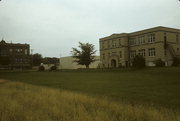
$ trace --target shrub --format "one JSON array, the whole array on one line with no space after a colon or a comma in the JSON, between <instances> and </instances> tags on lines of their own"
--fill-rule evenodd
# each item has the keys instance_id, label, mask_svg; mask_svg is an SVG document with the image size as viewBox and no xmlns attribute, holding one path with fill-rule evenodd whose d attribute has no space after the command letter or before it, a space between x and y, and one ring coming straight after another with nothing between
<instances>
[{"instance_id":1,"label":"shrub","mask_svg":"<svg viewBox=\"0 0 180 121\"><path fill-rule=\"evenodd\" d=\"M141 68L145 67L145 58L144 57L140 55L136 55L133 59L132 62L132 66L137 68Z\"/></svg>"},{"instance_id":2,"label":"shrub","mask_svg":"<svg viewBox=\"0 0 180 121\"><path fill-rule=\"evenodd\" d=\"M51 71L56 71L57 69L57 67L55 65L51 67L50 70Z\"/></svg>"},{"instance_id":3,"label":"shrub","mask_svg":"<svg viewBox=\"0 0 180 121\"><path fill-rule=\"evenodd\" d=\"M45 70L44 66L39 66L39 69L37 70L41 71L45 71Z\"/></svg>"},{"instance_id":4,"label":"shrub","mask_svg":"<svg viewBox=\"0 0 180 121\"><path fill-rule=\"evenodd\" d=\"M165 66L165 62L160 59L156 60L155 63L156 67L164 67Z\"/></svg>"},{"instance_id":5,"label":"shrub","mask_svg":"<svg viewBox=\"0 0 180 121\"><path fill-rule=\"evenodd\" d=\"M180 65L180 59L176 57L173 58L173 62L172 66L176 66Z\"/></svg>"}]
</instances>

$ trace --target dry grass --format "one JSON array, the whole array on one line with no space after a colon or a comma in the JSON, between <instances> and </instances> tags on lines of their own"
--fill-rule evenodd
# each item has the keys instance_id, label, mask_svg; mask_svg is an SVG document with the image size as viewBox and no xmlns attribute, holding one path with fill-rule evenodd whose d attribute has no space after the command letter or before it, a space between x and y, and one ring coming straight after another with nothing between
<instances>
[{"instance_id":1,"label":"dry grass","mask_svg":"<svg viewBox=\"0 0 180 121\"><path fill-rule=\"evenodd\" d=\"M0 83L3 83L8 81L9 80L0 79Z\"/></svg>"},{"instance_id":2,"label":"dry grass","mask_svg":"<svg viewBox=\"0 0 180 121\"><path fill-rule=\"evenodd\" d=\"M158 109L154 107L146 107L138 105L132 105L120 102L118 103L113 102L107 99L101 99L97 97L91 97L87 95L70 92L62 90L55 89L51 89L43 87L34 86L26 84L15 82L6 81L6 83L0 83L0 121L180 121L180 117L179 112L173 112L167 109L162 108Z\"/></svg>"}]
</instances>

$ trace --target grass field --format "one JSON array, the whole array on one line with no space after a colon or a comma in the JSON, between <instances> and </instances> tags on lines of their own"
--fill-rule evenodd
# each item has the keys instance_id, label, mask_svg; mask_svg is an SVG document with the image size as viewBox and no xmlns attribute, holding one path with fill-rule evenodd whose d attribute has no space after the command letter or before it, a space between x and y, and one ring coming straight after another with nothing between
<instances>
[{"instance_id":1,"label":"grass field","mask_svg":"<svg viewBox=\"0 0 180 121\"><path fill-rule=\"evenodd\" d=\"M167 109L163 108L156 108L153 106L147 106L133 105L121 102L114 102L103 98L93 97L84 94L76 93L59 89L51 89L49 88L30 85L18 82L4 81L0 81L0 96L1 100L0 107L0 120L3 121L179 121L180 117L179 112L173 112Z\"/></svg>"},{"instance_id":2,"label":"grass field","mask_svg":"<svg viewBox=\"0 0 180 121\"><path fill-rule=\"evenodd\" d=\"M171 120L178 120L177 118L179 116L180 108L180 68L147 68L149 69L135 70L131 69L127 70L128 69L114 70L88 70L70 71L48 72L0 72L0 78L7 79L13 81L26 83L42 87L45 86L54 90L60 89L72 92L76 94L85 95L91 98L95 98L102 99L102 101L107 100L116 104L122 103L127 105L131 105L133 107L139 107L137 106L143 107L144 111L152 108L158 112L158 110L164 108L156 115L167 115L163 112L170 112ZM171 117L176 117L175 119ZM135 119L131 121L136 121Z\"/></svg>"}]
</instances>

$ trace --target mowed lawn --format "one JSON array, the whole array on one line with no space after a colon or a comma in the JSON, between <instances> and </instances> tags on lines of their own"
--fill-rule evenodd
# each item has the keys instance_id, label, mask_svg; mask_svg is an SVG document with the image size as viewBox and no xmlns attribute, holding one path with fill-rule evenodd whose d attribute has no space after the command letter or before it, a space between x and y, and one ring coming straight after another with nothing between
<instances>
[{"instance_id":1,"label":"mowed lawn","mask_svg":"<svg viewBox=\"0 0 180 121\"><path fill-rule=\"evenodd\" d=\"M46 86L52 88L58 88L70 91L86 94L92 96L106 98L118 102L125 102L134 105L134 104L168 108L172 110L180 111L180 67L172 67L170 68L150 68L138 70L132 69L108 70L82 70L72 71L74 70L69 71L45 72L30 72L26 71L22 72L0 72L0 79L7 79L13 81L17 81L26 83L34 85Z\"/></svg>"}]
</instances>

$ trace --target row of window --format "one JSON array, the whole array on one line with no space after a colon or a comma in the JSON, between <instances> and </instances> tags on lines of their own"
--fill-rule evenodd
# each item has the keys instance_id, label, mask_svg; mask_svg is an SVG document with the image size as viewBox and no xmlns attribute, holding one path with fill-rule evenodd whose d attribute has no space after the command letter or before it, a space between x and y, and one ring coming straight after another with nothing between
<instances>
[{"instance_id":1,"label":"row of window","mask_svg":"<svg viewBox=\"0 0 180 121\"><path fill-rule=\"evenodd\" d=\"M176 43L180 43L179 34L176 34ZM164 41L167 41L167 35L168 34L164 33Z\"/></svg>"},{"instance_id":2,"label":"row of window","mask_svg":"<svg viewBox=\"0 0 180 121\"><path fill-rule=\"evenodd\" d=\"M116 40L112 40L112 48L114 48L122 46L121 39L118 39L118 41ZM102 44L102 49L106 48L105 47L105 42L100 43ZM110 43L110 39L107 44L108 44L108 48L111 48Z\"/></svg>"},{"instance_id":3,"label":"row of window","mask_svg":"<svg viewBox=\"0 0 180 121\"><path fill-rule=\"evenodd\" d=\"M7 53L6 49L0 48L0 56L6 56L7 54Z\"/></svg>"},{"instance_id":4,"label":"row of window","mask_svg":"<svg viewBox=\"0 0 180 121\"><path fill-rule=\"evenodd\" d=\"M146 55L146 50L145 49L141 49L137 51L135 50L131 50L130 53L130 57L133 58L137 55L141 55L145 57ZM119 56L119 58L122 58L122 51L119 51L119 53L116 52L108 53L107 57L114 56ZM148 56L154 57L156 54L155 48L149 48L148 51ZM104 57L106 57L105 53L103 53L103 60L107 58Z\"/></svg>"},{"instance_id":5,"label":"row of window","mask_svg":"<svg viewBox=\"0 0 180 121\"><path fill-rule=\"evenodd\" d=\"M138 53L136 50L132 50L130 53L130 57L133 58L137 55L141 55L145 57L146 55L146 50L144 49L140 49L139 51L138 49ZM156 54L155 48L149 48L148 51L148 56L154 57Z\"/></svg>"},{"instance_id":6,"label":"row of window","mask_svg":"<svg viewBox=\"0 0 180 121\"><path fill-rule=\"evenodd\" d=\"M23 49L14 49L14 52L17 53L23 53ZM26 55L28 54L28 50L26 48L24 51L25 56ZM13 49L9 49L10 52L13 52Z\"/></svg>"},{"instance_id":7,"label":"row of window","mask_svg":"<svg viewBox=\"0 0 180 121\"><path fill-rule=\"evenodd\" d=\"M134 38L130 38L130 45L138 45L146 43L145 36L140 36L142 37L138 37L138 39ZM150 43L154 43L155 41L155 34L149 34L148 37L148 41L146 42Z\"/></svg>"},{"instance_id":8,"label":"row of window","mask_svg":"<svg viewBox=\"0 0 180 121\"><path fill-rule=\"evenodd\" d=\"M14 62L18 63L21 62L19 63L25 62L29 62L29 59L17 58L16 59L15 57Z\"/></svg>"},{"instance_id":9,"label":"row of window","mask_svg":"<svg viewBox=\"0 0 180 121\"><path fill-rule=\"evenodd\" d=\"M138 45L145 44L146 42L145 36L141 36L137 38L130 38L130 45ZM121 39L117 39L119 40L111 40L113 41L109 40L107 43L108 45L108 48L114 48L122 46L122 44ZM147 43L153 43L157 40L156 39L155 34L149 34L147 37ZM180 43L179 35L177 33L176 38L176 42L179 43ZM102 46L102 49L106 48L105 47L105 42L101 42ZM164 36L165 42L166 40L166 33ZM112 47L111 45L112 43Z\"/></svg>"},{"instance_id":10,"label":"row of window","mask_svg":"<svg viewBox=\"0 0 180 121\"><path fill-rule=\"evenodd\" d=\"M142 44L146 43L145 38L145 36L141 36L139 37L137 38L139 39L134 38L130 38L130 45L133 45ZM114 48L122 46L122 42L121 39L117 39L119 40L111 40L113 41L109 40L108 39L107 45L108 43L108 48ZM155 34L149 34L148 37L148 43L152 43L155 42ZM100 43L102 44L102 49L106 48L105 47L105 42Z\"/></svg>"},{"instance_id":11,"label":"row of window","mask_svg":"<svg viewBox=\"0 0 180 121\"><path fill-rule=\"evenodd\" d=\"M107 57L114 56L119 56L119 58L122 58L122 51L119 51L119 53L115 52L109 53L108 52ZM103 60L107 58L104 57L106 57L104 52L103 55Z\"/></svg>"},{"instance_id":12,"label":"row of window","mask_svg":"<svg viewBox=\"0 0 180 121\"><path fill-rule=\"evenodd\" d=\"M176 42L179 43L180 43L179 35L176 35Z\"/></svg>"},{"instance_id":13,"label":"row of window","mask_svg":"<svg viewBox=\"0 0 180 121\"><path fill-rule=\"evenodd\" d=\"M144 49L138 49L140 50L135 51L137 50L131 50L130 53L130 57L133 58L137 55L140 55L144 57L146 56L146 50ZM154 48L148 48L148 53L147 53L149 57L155 57L156 55L156 49ZM108 52L107 57L114 56L119 56L119 58L122 58L122 51L119 51L119 53L115 52L109 53ZM176 54L178 56L180 56L180 49L178 48L177 47ZM104 52L103 55L103 60L107 59L105 58L106 56Z\"/></svg>"}]
</instances>

